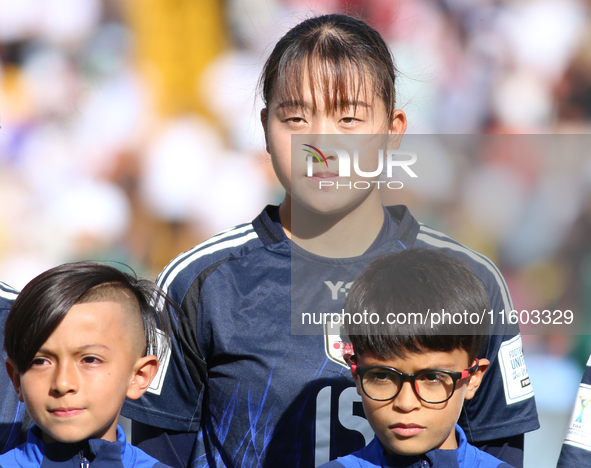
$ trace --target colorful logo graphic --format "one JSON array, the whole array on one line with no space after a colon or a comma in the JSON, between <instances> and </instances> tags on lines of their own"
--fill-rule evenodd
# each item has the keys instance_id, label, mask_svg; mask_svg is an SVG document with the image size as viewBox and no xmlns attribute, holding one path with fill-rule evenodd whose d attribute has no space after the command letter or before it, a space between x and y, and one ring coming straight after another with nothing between
<instances>
[{"instance_id":1,"label":"colorful logo graphic","mask_svg":"<svg viewBox=\"0 0 591 468\"><path fill-rule=\"evenodd\" d=\"M323 164L323 160L326 166L328 166L328 163L325 157L321 151L317 148L311 145L305 144L302 145L308 147L315 151L313 151L303 148L304 151L310 154L316 158L321 165L321 168ZM321 155L322 159L319 159Z\"/></svg>"},{"instance_id":2,"label":"colorful logo graphic","mask_svg":"<svg viewBox=\"0 0 591 468\"><path fill-rule=\"evenodd\" d=\"M583 418L583 413L586 407L589 404L589 400L587 399L583 399L580 395L579 398L581 406L581 410L575 422L580 423L584 422L583 421L582 416Z\"/></svg>"}]
</instances>

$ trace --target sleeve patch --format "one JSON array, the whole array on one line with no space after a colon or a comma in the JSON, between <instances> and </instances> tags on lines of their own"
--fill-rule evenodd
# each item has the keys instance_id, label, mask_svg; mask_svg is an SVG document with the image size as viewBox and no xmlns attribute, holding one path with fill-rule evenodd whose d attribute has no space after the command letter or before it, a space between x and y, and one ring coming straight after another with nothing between
<instances>
[{"instance_id":1,"label":"sleeve patch","mask_svg":"<svg viewBox=\"0 0 591 468\"><path fill-rule=\"evenodd\" d=\"M170 361L171 354L171 350L170 346L167 346L161 360L159 361L159 365L157 373L153 379L151 384L147 390L147 392L159 395L161 394L162 389L168 366ZM164 333L157 329L156 341L157 340L158 349L161 349L161 347L165 346Z\"/></svg>"},{"instance_id":2,"label":"sleeve patch","mask_svg":"<svg viewBox=\"0 0 591 468\"><path fill-rule=\"evenodd\" d=\"M591 401L591 385L584 384L582 383L579 388L564 443L570 445L589 451L591 451L591 407L586 408Z\"/></svg>"},{"instance_id":3,"label":"sleeve patch","mask_svg":"<svg viewBox=\"0 0 591 468\"><path fill-rule=\"evenodd\" d=\"M499 366L501 371L505 396L507 406L529 398L533 397L534 393L527 371L522 349L522 343L521 336L518 335L513 338L501 344L498 354Z\"/></svg>"}]
</instances>

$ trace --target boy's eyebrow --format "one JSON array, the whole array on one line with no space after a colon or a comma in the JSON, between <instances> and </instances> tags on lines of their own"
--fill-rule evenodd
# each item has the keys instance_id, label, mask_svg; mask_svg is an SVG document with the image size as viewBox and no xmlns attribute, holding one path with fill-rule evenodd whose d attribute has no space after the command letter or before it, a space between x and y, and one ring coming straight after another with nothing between
<instances>
[{"instance_id":1,"label":"boy's eyebrow","mask_svg":"<svg viewBox=\"0 0 591 468\"><path fill-rule=\"evenodd\" d=\"M448 362L444 363L438 363L434 366L426 367L422 370L436 369L447 370L452 370L455 366L456 368L457 363L453 362Z\"/></svg>"},{"instance_id":2,"label":"boy's eyebrow","mask_svg":"<svg viewBox=\"0 0 591 468\"><path fill-rule=\"evenodd\" d=\"M103 344L97 343L89 343L91 344L86 344L77 347L73 349L78 352L83 351L85 351L91 348L102 348L108 350L112 349ZM37 352L37 353L46 354L55 354L52 350L45 348L41 347Z\"/></svg>"},{"instance_id":3,"label":"boy's eyebrow","mask_svg":"<svg viewBox=\"0 0 591 468\"><path fill-rule=\"evenodd\" d=\"M90 348L99 348L110 349L109 347L103 344L97 343L90 343L92 344L83 345L76 348L77 350L82 351L86 350Z\"/></svg>"}]
</instances>

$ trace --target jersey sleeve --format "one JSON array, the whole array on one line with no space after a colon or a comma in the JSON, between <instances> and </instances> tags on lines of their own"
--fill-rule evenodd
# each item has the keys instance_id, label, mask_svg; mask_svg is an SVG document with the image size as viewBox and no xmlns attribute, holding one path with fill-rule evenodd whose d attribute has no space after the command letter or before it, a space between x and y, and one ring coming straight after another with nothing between
<instances>
[{"instance_id":1,"label":"jersey sleeve","mask_svg":"<svg viewBox=\"0 0 591 468\"><path fill-rule=\"evenodd\" d=\"M503 439L534 430L539 428L533 389L528 375L522 347L522 341L518 325L509 323L508 316L513 307L508 289L501 274L493 264L489 263L474 269L484 282L488 291L490 309L485 315L490 325L490 334L487 338L485 357L491 362L486 372L481 385L473 399L466 402L459 421L466 432L469 441L476 442Z\"/></svg>"},{"instance_id":2,"label":"jersey sleeve","mask_svg":"<svg viewBox=\"0 0 591 468\"><path fill-rule=\"evenodd\" d=\"M205 378L206 378L206 365L195 336L198 318L201 313L199 276L188 288L184 288L182 282L172 284L165 290L178 307L168 306L172 328L171 345L160 363L158 372L147 392L138 400L126 400L122 412L124 416L141 423L168 430L187 432L195 432L199 429Z\"/></svg>"},{"instance_id":3,"label":"jersey sleeve","mask_svg":"<svg viewBox=\"0 0 591 468\"><path fill-rule=\"evenodd\" d=\"M487 291L490 309L484 315L490 326L490 334L485 341L481 356L489 359L490 365L485 374L481 385L473 399L466 402L459 420L470 443L508 438L539 428L533 390L528 376L522 349L522 343L518 325L511 325L507 318L513 306L508 288L502 275L496 266L486 257L462 245L443 234L422 224L413 247L437 249L460 258L466 262L483 282Z\"/></svg>"},{"instance_id":4,"label":"jersey sleeve","mask_svg":"<svg viewBox=\"0 0 591 468\"><path fill-rule=\"evenodd\" d=\"M557 468L570 468L586 466L591 466L591 409L586 409L591 400L591 355L586 366L574 405L566 435L557 464Z\"/></svg>"},{"instance_id":5,"label":"jersey sleeve","mask_svg":"<svg viewBox=\"0 0 591 468\"><path fill-rule=\"evenodd\" d=\"M175 445L180 433L202 433L203 420L207 419L203 414L204 401L210 385L210 369L214 362L211 357L213 343L211 339L213 332L211 320L220 314L220 301L235 306L231 296L232 286L225 281L221 266L229 260L241 258L253 249L258 249L262 245L250 222L227 230L207 240L173 259L160 274L157 283L176 306L168 306L172 329L171 345L168 354L161 359L159 370L148 391L138 400L126 400L122 414L136 422L135 427L140 425L149 426L145 432L151 434L166 433L171 445ZM180 445L186 446L188 442L184 438ZM150 444L147 438L143 444ZM134 436L134 443L138 441Z\"/></svg>"}]
</instances>

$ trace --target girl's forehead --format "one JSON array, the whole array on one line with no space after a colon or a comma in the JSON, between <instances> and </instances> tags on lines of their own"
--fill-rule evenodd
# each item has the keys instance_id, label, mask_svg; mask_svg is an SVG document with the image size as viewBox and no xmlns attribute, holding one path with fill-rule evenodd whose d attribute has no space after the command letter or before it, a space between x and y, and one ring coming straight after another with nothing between
<instances>
[{"instance_id":1,"label":"girl's forehead","mask_svg":"<svg viewBox=\"0 0 591 468\"><path fill-rule=\"evenodd\" d=\"M342 107L358 106L373 108L377 100L381 100L378 95L374 79L366 73L350 66L347 70L342 67L332 67L315 61L304 67L293 66L285 69L283 73L279 74L270 100L277 105L295 107L310 107L314 110L321 108L333 113Z\"/></svg>"}]
</instances>

